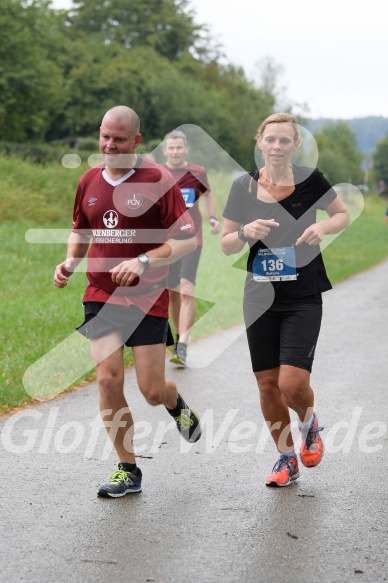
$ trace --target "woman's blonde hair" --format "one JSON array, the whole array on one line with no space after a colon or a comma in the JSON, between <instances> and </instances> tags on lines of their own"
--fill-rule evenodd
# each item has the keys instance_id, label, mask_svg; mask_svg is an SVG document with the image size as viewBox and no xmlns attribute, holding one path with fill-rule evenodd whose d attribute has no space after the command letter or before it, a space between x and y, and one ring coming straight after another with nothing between
<instances>
[{"instance_id":1,"label":"woman's blonde hair","mask_svg":"<svg viewBox=\"0 0 388 583\"><path fill-rule=\"evenodd\" d=\"M295 118L291 114L283 113L274 113L265 119L261 124L256 132L255 139L257 139L262 136L266 127L271 123L279 123L288 122L292 124L294 131L294 141L300 140L300 134L298 125Z\"/></svg>"}]
</instances>

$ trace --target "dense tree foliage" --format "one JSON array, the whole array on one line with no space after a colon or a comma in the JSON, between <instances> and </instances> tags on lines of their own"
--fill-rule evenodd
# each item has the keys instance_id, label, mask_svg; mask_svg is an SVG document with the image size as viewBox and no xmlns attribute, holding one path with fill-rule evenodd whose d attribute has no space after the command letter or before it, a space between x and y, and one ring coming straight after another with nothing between
<instances>
[{"instance_id":1,"label":"dense tree foliage","mask_svg":"<svg viewBox=\"0 0 388 583\"><path fill-rule=\"evenodd\" d=\"M378 141L386 137L388 130L388 118L380 116L366 116L368 117L353 118L345 120L347 124L357 137L357 142L358 148L363 155L372 155ZM323 127L338 120L328 119L330 118L321 118L317 119L308 119L306 122L307 128L314 133L321 131Z\"/></svg>"},{"instance_id":2,"label":"dense tree foliage","mask_svg":"<svg viewBox=\"0 0 388 583\"><path fill-rule=\"evenodd\" d=\"M187 123L199 125L245 166L253 165L253 136L259 121L272 112L275 97L265 88L258 88L247 79L242 69L225 63L218 47L210 37L207 27L197 24L186 0L151 0L145 3L140 0L74 0L72 10L53 10L49 0L3 0L0 24L0 84L2 95L0 106L0 141L25 142L53 141L71 137L95 135L104 110L119 103L128 104L141 115L144 141L156 141L176 126Z\"/></svg>"},{"instance_id":3,"label":"dense tree foliage","mask_svg":"<svg viewBox=\"0 0 388 583\"><path fill-rule=\"evenodd\" d=\"M246 169L254 167L254 134L261 121L273 111L277 93L277 68L272 62L257 83L248 80L243 70L226 62L206 26L198 24L187 0L74 0L72 10L54 10L49 0L3 0L0 24L0 86L2 97L0 104L0 141L29 143L95 136L102 115L108 108L120 103L133 107L141 116L144 143L156 143L169 131L182 124L198 124ZM321 130L317 137L320 153L319 165L333 182L358 181L360 160L352 133L343 123Z\"/></svg>"},{"instance_id":4,"label":"dense tree foliage","mask_svg":"<svg viewBox=\"0 0 388 583\"><path fill-rule=\"evenodd\" d=\"M318 166L332 184L344 183L357 184L362 182L363 178L361 167L362 156L359 152L357 147L356 136L345 122L337 122L325 126L320 132L315 134L315 138L318 146L319 155Z\"/></svg>"},{"instance_id":5,"label":"dense tree foliage","mask_svg":"<svg viewBox=\"0 0 388 583\"><path fill-rule=\"evenodd\" d=\"M3 0L1 7L0 30L0 90L1 94L0 107L0 139L16 142L43 138L52 117L56 110L65 107L66 99L63 89L65 82L60 65L51 58L50 52L58 41L56 33L56 18L54 12L49 10L47 1L39 0L29 3L23 1Z\"/></svg>"},{"instance_id":6,"label":"dense tree foliage","mask_svg":"<svg viewBox=\"0 0 388 583\"><path fill-rule=\"evenodd\" d=\"M373 158L374 174L375 181L377 184L380 180L384 180L385 184L388 185L388 136L378 142L375 150L373 154Z\"/></svg>"},{"instance_id":7,"label":"dense tree foliage","mask_svg":"<svg viewBox=\"0 0 388 583\"><path fill-rule=\"evenodd\" d=\"M130 49L141 46L148 46L154 48L156 52L171 60L178 58L183 52L194 45L199 36L200 27L194 23L194 16L187 8L188 0L135 0L74 0L74 7L69 16L72 33L76 35L80 33L98 33L104 40L105 44L115 41Z\"/></svg>"}]
</instances>

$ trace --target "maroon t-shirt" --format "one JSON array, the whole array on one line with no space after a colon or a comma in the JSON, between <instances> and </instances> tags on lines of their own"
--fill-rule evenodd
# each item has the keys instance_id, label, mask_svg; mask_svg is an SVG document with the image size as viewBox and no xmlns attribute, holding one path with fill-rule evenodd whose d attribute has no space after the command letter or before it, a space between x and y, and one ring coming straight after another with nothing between
<instances>
[{"instance_id":1,"label":"maroon t-shirt","mask_svg":"<svg viewBox=\"0 0 388 583\"><path fill-rule=\"evenodd\" d=\"M187 208L194 222L198 246L202 246L202 218L199 206L199 197L205 192L210 189L205 168L188 162L184 168L169 168L165 163L165 167L169 170L180 189Z\"/></svg>"},{"instance_id":2,"label":"maroon t-shirt","mask_svg":"<svg viewBox=\"0 0 388 583\"><path fill-rule=\"evenodd\" d=\"M181 239L195 236L193 221L186 209L180 190L174 183L170 174L160 165L139 156L136 167L132 169L118 181L113 181L107 174L102 165L87 171L80 180L76 195L73 218L73 229L91 237L92 242L88 253L87 284L83 301L109 302L127 306L134 304L145 312L155 316L168 317L168 291L163 288L141 294L142 289L146 290L165 279L168 273L168 266L146 269L135 287L121 287L112 282L110 270L121 262L147 252L165 242L168 238Z\"/></svg>"}]
</instances>

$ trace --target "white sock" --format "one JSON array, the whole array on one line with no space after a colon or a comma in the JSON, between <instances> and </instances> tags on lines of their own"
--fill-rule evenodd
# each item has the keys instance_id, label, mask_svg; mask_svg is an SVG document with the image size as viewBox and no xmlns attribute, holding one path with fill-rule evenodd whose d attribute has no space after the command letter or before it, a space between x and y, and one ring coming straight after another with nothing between
<instances>
[{"instance_id":1,"label":"white sock","mask_svg":"<svg viewBox=\"0 0 388 583\"><path fill-rule=\"evenodd\" d=\"M309 420L305 422L302 422L299 418L298 420L298 424L303 438L307 438L306 437L312 424L314 416L314 413Z\"/></svg>"},{"instance_id":2,"label":"white sock","mask_svg":"<svg viewBox=\"0 0 388 583\"><path fill-rule=\"evenodd\" d=\"M280 452L279 451L280 455L284 455L288 457L296 457L296 454L294 449L292 449L286 452Z\"/></svg>"}]
</instances>

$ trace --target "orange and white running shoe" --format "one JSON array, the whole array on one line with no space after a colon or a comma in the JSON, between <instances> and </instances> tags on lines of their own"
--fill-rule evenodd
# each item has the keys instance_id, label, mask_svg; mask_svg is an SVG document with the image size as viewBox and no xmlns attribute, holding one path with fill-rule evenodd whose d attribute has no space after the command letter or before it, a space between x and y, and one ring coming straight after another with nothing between
<instances>
[{"instance_id":1,"label":"orange and white running shoe","mask_svg":"<svg viewBox=\"0 0 388 583\"><path fill-rule=\"evenodd\" d=\"M302 440L300 451L300 457L304 466L309 467L314 467L319 464L323 456L323 443L319 434L324 428L319 426L316 414L314 413L312 422L306 438Z\"/></svg>"},{"instance_id":2,"label":"orange and white running shoe","mask_svg":"<svg viewBox=\"0 0 388 583\"><path fill-rule=\"evenodd\" d=\"M275 487L284 487L289 485L295 480L299 477L298 460L294 457L290 457L286 455L281 454L274 466L271 474L267 477L266 482L266 486Z\"/></svg>"}]
</instances>

